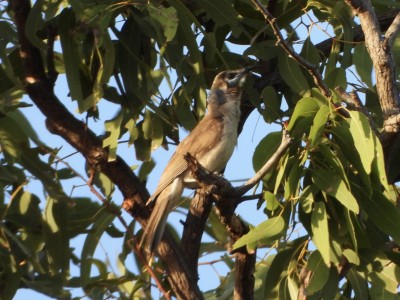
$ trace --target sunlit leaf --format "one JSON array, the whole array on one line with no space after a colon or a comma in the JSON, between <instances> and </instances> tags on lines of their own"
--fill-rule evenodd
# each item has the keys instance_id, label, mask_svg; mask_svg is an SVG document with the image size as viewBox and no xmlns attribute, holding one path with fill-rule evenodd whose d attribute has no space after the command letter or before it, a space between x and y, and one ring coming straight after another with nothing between
<instances>
[{"instance_id":1,"label":"sunlit leaf","mask_svg":"<svg viewBox=\"0 0 400 300\"><path fill-rule=\"evenodd\" d=\"M300 127L303 128L309 128L311 124L314 117L318 111L320 107L320 103L315 99L310 97L305 97L298 101L287 128L290 131L294 129L296 124L297 128L298 126L299 125L295 123L307 123Z\"/></svg>"},{"instance_id":2,"label":"sunlit leaf","mask_svg":"<svg viewBox=\"0 0 400 300\"><path fill-rule=\"evenodd\" d=\"M331 260L330 255L330 237L328 227L328 217L325 206L324 202L315 202L314 207L311 214L311 226L313 235L312 237L313 241L317 248L326 266L329 266Z\"/></svg>"},{"instance_id":3,"label":"sunlit leaf","mask_svg":"<svg viewBox=\"0 0 400 300\"><path fill-rule=\"evenodd\" d=\"M370 174L371 170L371 166L373 161L375 157L375 149L374 138L371 136L374 134L372 131L367 118L361 112L357 111L350 111L351 116L350 125L350 131L354 140L354 144L360 156L364 169L367 174Z\"/></svg>"},{"instance_id":4,"label":"sunlit leaf","mask_svg":"<svg viewBox=\"0 0 400 300\"><path fill-rule=\"evenodd\" d=\"M334 197L344 206L350 210L359 213L359 207L357 201L348 188L345 183L340 177L340 176L327 169L318 169L312 171L314 182L315 184L328 194Z\"/></svg>"},{"instance_id":5,"label":"sunlit leaf","mask_svg":"<svg viewBox=\"0 0 400 300\"><path fill-rule=\"evenodd\" d=\"M266 242L272 241L278 239L283 230L285 226L285 222L281 216L277 216L269 219L263 222L251 230L247 234L243 235L240 239L235 242L233 249L236 249L248 244L250 244L262 240Z\"/></svg>"}]
</instances>

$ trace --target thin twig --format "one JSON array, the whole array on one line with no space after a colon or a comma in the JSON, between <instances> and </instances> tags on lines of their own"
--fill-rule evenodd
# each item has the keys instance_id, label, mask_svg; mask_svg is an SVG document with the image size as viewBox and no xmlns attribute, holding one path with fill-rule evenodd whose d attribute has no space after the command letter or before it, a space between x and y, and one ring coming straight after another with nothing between
<instances>
[{"instance_id":1,"label":"thin twig","mask_svg":"<svg viewBox=\"0 0 400 300\"><path fill-rule=\"evenodd\" d=\"M251 178L242 186L236 189L236 191L239 195L243 195L247 192L259 182L272 168L279 160L285 152L289 147L292 140L290 136L286 130L283 130L282 141L278 148L270 158L256 174Z\"/></svg>"},{"instance_id":2,"label":"thin twig","mask_svg":"<svg viewBox=\"0 0 400 300\"><path fill-rule=\"evenodd\" d=\"M276 18L257 0L251 0L254 4L260 11L271 26L275 35L277 39L277 43L287 52L289 56L297 62L309 72L313 78L315 83L319 88L323 95L328 98L331 96L331 92L324 82L322 76L318 70L318 68L316 65L312 64L297 53L295 51L291 45L285 40L276 21Z\"/></svg>"}]
</instances>

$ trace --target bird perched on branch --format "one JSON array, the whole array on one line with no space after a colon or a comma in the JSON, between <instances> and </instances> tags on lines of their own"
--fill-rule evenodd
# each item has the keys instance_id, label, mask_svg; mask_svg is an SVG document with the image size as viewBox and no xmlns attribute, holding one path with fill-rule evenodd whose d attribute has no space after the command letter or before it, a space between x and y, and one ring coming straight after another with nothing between
<instances>
[{"instance_id":1,"label":"bird perched on branch","mask_svg":"<svg viewBox=\"0 0 400 300\"><path fill-rule=\"evenodd\" d=\"M219 73L214 80L207 101L207 112L205 116L192 131L177 147L175 152L168 163L161 177L156 190L149 200L147 204L155 201L155 205L144 232L144 239L146 250L153 254L156 249L165 230L168 214L179 204L184 187L189 185L189 182L193 180L186 161L183 156L188 153L195 157L202 166L211 172L220 172L225 166L232 154L237 141L237 136L238 124L240 117L240 106L241 88L244 82L245 76L252 69L249 67L236 70L230 70Z\"/></svg>"}]
</instances>

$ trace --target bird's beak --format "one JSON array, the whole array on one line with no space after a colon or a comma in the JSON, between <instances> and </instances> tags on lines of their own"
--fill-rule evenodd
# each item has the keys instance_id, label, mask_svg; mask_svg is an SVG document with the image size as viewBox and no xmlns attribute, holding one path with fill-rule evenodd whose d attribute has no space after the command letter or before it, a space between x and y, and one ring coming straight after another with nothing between
<instances>
[{"instance_id":1,"label":"bird's beak","mask_svg":"<svg viewBox=\"0 0 400 300\"><path fill-rule=\"evenodd\" d=\"M242 86L244 82L246 75L255 67L251 66L249 66L241 69L237 70L237 74L233 79L229 80L228 85L229 83L229 87Z\"/></svg>"}]
</instances>

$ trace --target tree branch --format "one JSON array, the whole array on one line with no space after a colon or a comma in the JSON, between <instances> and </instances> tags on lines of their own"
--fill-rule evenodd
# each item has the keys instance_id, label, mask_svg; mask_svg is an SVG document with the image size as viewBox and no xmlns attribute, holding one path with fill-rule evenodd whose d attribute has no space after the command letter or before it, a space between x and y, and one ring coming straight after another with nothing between
<instances>
[{"instance_id":1,"label":"tree branch","mask_svg":"<svg viewBox=\"0 0 400 300\"><path fill-rule=\"evenodd\" d=\"M53 85L46 76L40 51L29 42L25 35L25 28L31 5L29 0L14 0L10 2L15 18L20 46L20 56L23 62L25 77L25 90L38 108L46 117L46 124L49 131L62 137L83 155L90 166L108 176L113 183L120 189L124 197L124 207L130 213L144 226L150 214L149 209L144 205L150 194L125 162L119 157L114 161L108 162L108 151L102 147L102 142L84 123L79 121L66 109L55 95L53 89ZM167 268L168 279L177 297L181 299L201 299L202 295L196 283L195 279L191 277L180 250L168 233L163 240L159 253Z\"/></svg>"},{"instance_id":2,"label":"tree branch","mask_svg":"<svg viewBox=\"0 0 400 300\"><path fill-rule=\"evenodd\" d=\"M388 29L385 34L386 48L387 46L390 50L391 49L396 38L400 30L400 11L396 16L392 23Z\"/></svg>"},{"instance_id":3,"label":"tree branch","mask_svg":"<svg viewBox=\"0 0 400 300\"><path fill-rule=\"evenodd\" d=\"M256 174L251 178L242 186L236 189L236 193L239 195L243 195L256 185L272 168L279 160L289 147L292 140L287 131L285 129L282 135L282 141L278 148L275 152L270 158Z\"/></svg>"},{"instance_id":4,"label":"tree branch","mask_svg":"<svg viewBox=\"0 0 400 300\"><path fill-rule=\"evenodd\" d=\"M384 118L385 121L392 115L399 114L400 110L399 104L400 100L396 86L394 64L394 62L390 52L390 41L398 30L400 17L397 16L394 21L390 26L386 37L383 37L379 25L378 20L375 14L371 2L366 0L345 0L345 1L359 17L361 26L365 35L365 44L372 60L376 75L376 86L378 95ZM384 130L390 132L397 132L400 130L399 126L394 128L391 126L384 126Z\"/></svg>"},{"instance_id":5,"label":"tree branch","mask_svg":"<svg viewBox=\"0 0 400 300\"><path fill-rule=\"evenodd\" d=\"M312 64L294 51L293 47L285 40L280 31L280 29L276 22L276 18L257 0L252 0L253 4L257 7L271 26L275 35L277 39L277 43L283 48L288 55L308 71L314 80L315 83L318 87L324 96L328 98L331 96L331 92L324 82L320 73L319 74L318 66Z\"/></svg>"},{"instance_id":6,"label":"tree branch","mask_svg":"<svg viewBox=\"0 0 400 300\"><path fill-rule=\"evenodd\" d=\"M197 262L202 233L211 208L211 196L216 204L216 212L222 222L225 226L230 236L231 240L230 245L234 244L237 240L249 231L249 227L234 213L238 205L241 201L241 197L265 176L283 155L290 145L291 139L287 132L284 130L281 144L277 150L260 170L249 180L241 187L235 189L226 179L215 174L212 174L202 167L194 157L188 153L184 157L188 163L188 166L200 187L199 192L202 196L198 199L195 199L185 225L182 242L182 248L189 261L195 260ZM234 299L253 299L254 277L256 254L247 252L246 248L244 247L235 251L235 284ZM192 274L197 274L197 265L190 266Z\"/></svg>"}]
</instances>

